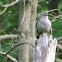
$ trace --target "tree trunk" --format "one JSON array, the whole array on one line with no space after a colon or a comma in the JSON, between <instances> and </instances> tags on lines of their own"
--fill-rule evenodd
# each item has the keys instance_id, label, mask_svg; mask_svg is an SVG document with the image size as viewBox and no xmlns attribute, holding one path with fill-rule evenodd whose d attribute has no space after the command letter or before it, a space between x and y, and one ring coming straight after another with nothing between
<instances>
[{"instance_id":1,"label":"tree trunk","mask_svg":"<svg viewBox=\"0 0 62 62\"><path fill-rule=\"evenodd\" d=\"M20 17L19 17L19 30L21 34L21 37L19 37L20 39L19 39L19 42L24 42L25 40L26 42L30 42L30 15L31 15L31 0L28 0L25 6L25 10L24 11L22 6L24 5L22 3L23 1L21 1L21 3L20 3L20 13L19 13L20 15L19 15ZM20 46L20 48L19 48L19 53L18 53L18 62L29 62L29 45L23 45L23 46ZM25 15L25 17L24 19L22 25L21 24L22 21L21 21L22 16L24 17L24 15ZM24 12L25 11L25 14L23 15ZM21 8L22 7L22 8ZM21 37L22 37L22 38Z\"/></svg>"},{"instance_id":2,"label":"tree trunk","mask_svg":"<svg viewBox=\"0 0 62 62\"><path fill-rule=\"evenodd\" d=\"M30 23L30 43L34 44L35 46L35 30L36 18L37 6L37 0L32 0L31 7L31 15L30 20L31 18ZM33 58L33 54L34 50L30 45L30 52L29 50L30 57L30 61L28 62L32 62Z\"/></svg>"}]
</instances>

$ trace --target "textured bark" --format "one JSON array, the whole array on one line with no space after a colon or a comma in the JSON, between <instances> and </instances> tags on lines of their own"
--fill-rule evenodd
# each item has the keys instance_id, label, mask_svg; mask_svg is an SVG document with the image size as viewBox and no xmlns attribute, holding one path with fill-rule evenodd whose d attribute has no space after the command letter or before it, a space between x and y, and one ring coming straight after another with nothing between
<instances>
[{"instance_id":1,"label":"textured bark","mask_svg":"<svg viewBox=\"0 0 62 62\"><path fill-rule=\"evenodd\" d=\"M37 2L39 1L35 0L32 0L31 7L31 15L30 20L31 18L30 23L30 42L33 44L35 44L35 30L36 18L37 6ZM32 62L34 49L30 46L30 52L29 50L30 57L30 61L28 62Z\"/></svg>"},{"instance_id":2,"label":"textured bark","mask_svg":"<svg viewBox=\"0 0 62 62\"><path fill-rule=\"evenodd\" d=\"M21 23L21 21L23 17L23 10L24 12L23 7L23 2L22 4L23 0L20 1L20 6L19 17L19 25L18 29L21 34L22 30L22 26L20 25ZM21 62L22 51L21 47L22 49L22 45L20 48L19 46L18 57L18 62ZM22 42L21 37L19 34L19 42Z\"/></svg>"},{"instance_id":3,"label":"textured bark","mask_svg":"<svg viewBox=\"0 0 62 62\"><path fill-rule=\"evenodd\" d=\"M20 3L21 6L20 7L22 7L22 8L20 8L20 14L19 17L20 15L19 20L19 30L21 34L22 38L20 36L19 42L24 42L22 41L30 42L30 37L29 32L30 34L30 28L29 30L30 26L30 21L31 9L31 0L28 0L28 1L25 6L25 16L22 26L21 23L21 19L24 17L23 14L24 11L22 5L23 7L23 5L24 4ZM18 62L29 62L29 45L22 45L24 46L20 46L19 51L19 52L18 55L19 53L18 58ZM23 17L22 18L22 16L23 16Z\"/></svg>"},{"instance_id":4,"label":"textured bark","mask_svg":"<svg viewBox=\"0 0 62 62\"><path fill-rule=\"evenodd\" d=\"M42 33L44 34L41 34L37 44L37 48L35 50L34 61L32 62L54 62L55 58L56 48L57 44L57 40L56 39L52 39L52 38L51 34L49 38L48 35L46 33Z\"/></svg>"}]
</instances>

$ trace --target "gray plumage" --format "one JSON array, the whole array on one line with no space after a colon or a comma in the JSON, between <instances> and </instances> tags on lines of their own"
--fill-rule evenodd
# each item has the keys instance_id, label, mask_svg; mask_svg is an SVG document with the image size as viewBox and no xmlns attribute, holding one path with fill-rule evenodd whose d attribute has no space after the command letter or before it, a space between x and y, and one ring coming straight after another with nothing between
<instances>
[{"instance_id":1,"label":"gray plumage","mask_svg":"<svg viewBox=\"0 0 62 62\"><path fill-rule=\"evenodd\" d=\"M40 20L38 21L37 26L38 38L40 35L40 34L44 33L42 32L47 32L51 34L52 33L51 30L52 29L50 20L48 18L48 13L43 13L41 16Z\"/></svg>"}]
</instances>

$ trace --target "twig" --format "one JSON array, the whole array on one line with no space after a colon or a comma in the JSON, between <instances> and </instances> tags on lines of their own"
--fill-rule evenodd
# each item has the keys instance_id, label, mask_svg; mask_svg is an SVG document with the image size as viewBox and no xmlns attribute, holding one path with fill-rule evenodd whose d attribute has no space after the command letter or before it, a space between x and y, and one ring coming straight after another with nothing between
<instances>
[{"instance_id":1,"label":"twig","mask_svg":"<svg viewBox=\"0 0 62 62\"><path fill-rule=\"evenodd\" d=\"M52 9L54 10L45 11L48 12L58 10L60 9ZM40 13L40 14L35 17L37 17L41 15L43 13Z\"/></svg>"},{"instance_id":2,"label":"twig","mask_svg":"<svg viewBox=\"0 0 62 62\"><path fill-rule=\"evenodd\" d=\"M60 37L58 38L57 39L58 42L62 41L62 37Z\"/></svg>"},{"instance_id":3,"label":"twig","mask_svg":"<svg viewBox=\"0 0 62 62\"><path fill-rule=\"evenodd\" d=\"M7 57L11 59L12 61L17 62L18 62L16 59L11 56L7 54Z\"/></svg>"},{"instance_id":4,"label":"twig","mask_svg":"<svg viewBox=\"0 0 62 62\"><path fill-rule=\"evenodd\" d=\"M0 30L0 34L2 32L10 26L11 25L7 25L4 29Z\"/></svg>"},{"instance_id":5,"label":"twig","mask_svg":"<svg viewBox=\"0 0 62 62\"><path fill-rule=\"evenodd\" d=\"M1 6L3 7L7 7L12 6L20 1L18 0L15 1L9 4L3 5Z\"/></svg>"},{"instance_id":6,"label":"twig","mask_svg":"<svg viewBox=\"0 0 62 62\"><path fill-rule=\"evenodd\" d=\"M21 26L25 18L25 0L24 1L24 13L21 23Z\"/></svg>"},{"instance_id":7,"label":"twig","mask_svg":"<svg viewBox=\"0 0 62 62\"><path fill-rule=\"evenodd\" d=\"M35 48L36 46L33 45L33 44L27 42L21 43L15 45L9 50L5 53L7 54L3 54L6 55L11 52L14 48L21 45L28 44Z\"/></svg>"},{"instance_id":8,"label":"twig","mask_svg":"<svg viewBox=\"0 0 62 62\"><path fill-rule=\"evenodd\" d=\"M58 44L57 43L57 48L62 49L62 46Z\"/></svg>"},{"instance_id":9,"label":"twig","mask_svg":"<svg viewBox=\"0 0 62 62\"><path fill-rule=\"evenodd\" d=\"M45 12L52 12L57 10L60 11L59 9L53 9Z\"/></svg>"},{"instance_id":10,"label":"twig","mask_svg":"<svg viewBox=\"0 0 62 62\"><path fill-rule=\"evenodd\" d=\"M0 37L0 41L4 39L13 38L17 38L19 36L12 34L8 35L1 35Z\"/></svg>"},{"instance_id":11,"label":"twig","mask_svg":"<svg viewBox=\"0 0 62 62\"><path fill-rule=\"evenodd\" d=\"M58 20L54 20L60 17L61 15L62 17L62 14L61 14L59 15L52 20L51 22L54 22Z\"/></svg>"},{"instance_id":12,"label":"twig","mask_svg":"<svg viewBox=\"0 0 62 62\"><path fill-rule=\"evenodd\" d=\"M7 10L7 8L6 6L2 12L0 12L0 16L1 15Z\"/></svg>"},{"instance_id":13,"label":"twig","mask_svg":"<svg viewBox=\"0 0 62 62\"><path fill-rule=\"evenodd\" d=\"M18 62L15 58L7 54L6 57L15 62ZM3 55L7 53L5 52L0 51L0 55L1 54Z\"/></svg>"}]
</instances>

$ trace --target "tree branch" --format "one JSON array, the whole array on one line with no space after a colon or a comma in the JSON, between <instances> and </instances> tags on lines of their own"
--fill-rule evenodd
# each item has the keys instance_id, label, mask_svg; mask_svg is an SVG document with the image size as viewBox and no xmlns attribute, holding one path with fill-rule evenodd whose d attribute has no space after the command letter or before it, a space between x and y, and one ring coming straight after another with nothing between
<instances>
[{"instance_id":1,"label":"tree branch","mask_svg":"<svg viewBox=\"0 0 62 62\"><path fill-rule=\"evenodd\" d=\"M20 25L22 25L25 18L25 0L24 1L24 12L22 20Z\"/></svg>"},{"instance_id":2,"label":"tree branch","mask_svg":"<svg viewBox=\"0 0 62 62\"><path fill-rule=\"evenodd\" d=\"M54 20L60 17L61 15L62 17L62 14L61 14L59 15L52 20L51 22L54 22L58 20Z\"/></svg>"},{"instance_id":3,"label":"tree branch","mask_svg":"<svg viewBox=\"0 0 62 62\"><path fill-rule=\"evenodd\" d=\"M52 12L57 10L61 12L62 13L59 9L53 9L45 12Z\"/></svg>"},{"instance_id":4,"label":"tree branch","mask_svg":"<svg viewBox=\"0 0 62 62\"><path fill-rule=\"evenodd\" d=\"M10 5L11 6L12 6L18 2L20 1L18 0L15 1L10 4L3 5L1 6L6 8L0 13L0 15L4 13Z\"/></svg>"},{"instance_id":5,"label":"tree branch","mask_svg":"<svg viewBox=\"0 0 62 62\"><path fill-rule=\"evenodd\" d=\"M18 0L15 1L9 4L3 5L1 6L3 7L7 7L12 6L20 1Z\"/></svg>"},{"instance_id":6,"label":"tree branch","mask_svg":"<svg viewBox=\"0 0 62 62\"><path fill-rule=\"evenodd\" d=\"M21 43L15 45L9 50L5 53L7 54L3 54L6 55L11 52L14 48L21 45L28 44L35 48L36 46L33 45L33 44L27 42Z\"/></svg>"},{"instance_id":7,"label":"tree branch","mask_svg":"<svg viewBox=\"0 0 62 62\"><path fill-rule=\"evenodd\" d=\"M2 12L0 12L0 16L1 15L7 10L7 8L6 6Z\"/></svg>"},{"instance_id":8,"label":"tree branch","mask_svg":"<svg viewBox=\"0 0 62 62\"><path fill-rule=\"evenodd\" d=\"M5 28L0 30L0 34L2 32L10 26L11 25L7 25Z\"/></svg>"},{"instance_id":9,"label":"tree branch","mask_svg":"<svg viewBox=\"0 0 62 62\"><path fill-rule=\"evenodd\" d=\"M62 46L58 44L57 43L57 48L62 49Z\"/></svg>"},{"instance_id":10,"label":"tree branch","mask_svg":"<svg viewBox=\"0 0 62 62\"><path fill-rule=\"evenodd\" d=\"M62 41L62 37L60 37L58 38L57 39L58 42Z\"/></svg>"},{"instance_id":11,"label":"tree branch","mask_svg":"<svg viewBox=\"0 0 62 62\"><path fill-rule=\"evenodd\" d=\"M18 38L18 36L13 34L9 35L1 35L0 37L0 41L4 39L13 38Z\"/></svg>"},{"instance_id":12,"label":"tree branch","mask_svg":"<svg viewBox=\"0 0 62 62\"><path fill-rule=\"evenodd\" d=\"M18 62L15 58L7 54L6 57L15 62ZM1 54L3 55L7 53L5 52L0 51L0 55Z\"/></svg>"},{"instance_id":13,"label":"tree branch","mask_svg":"<svg viewBox=\"0 0 62 62\"><path fill-rule=\"evenodd\" d=\"M51 12L56 10L61 11L58 9L52 9L54 10L45 11L47 12ZM36 17L40 16L42 13L41 13L36 16Z\"/></svg>"}]
</instances>

